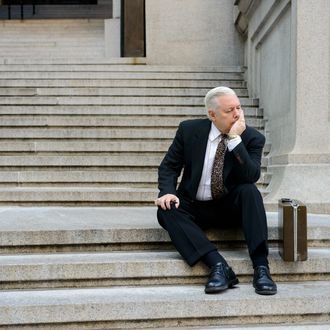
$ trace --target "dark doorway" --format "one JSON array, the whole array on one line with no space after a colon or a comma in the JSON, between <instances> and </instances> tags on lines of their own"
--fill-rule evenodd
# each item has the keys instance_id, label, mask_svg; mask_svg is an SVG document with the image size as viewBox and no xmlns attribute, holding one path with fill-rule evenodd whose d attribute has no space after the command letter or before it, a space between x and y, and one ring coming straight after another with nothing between
<instances>
[{"instance_id":1,"label":"dark doorway","mask_svg":"<svg viewBox=\"0 0 330 330\"><path fill-rule=\"evenodd\" d=\"M112 0L2 0L0 8L0 19L54 19L77 18L112 18Z\"/></svg>"},{"instance_id":2,"label":"dark doorway","mask_svg":"<svg viewBox=\"0 0 330 330\"><path fill-rule=\"evenodd\" d=\"M121 0L121 57L145 57L145 0Z\"/></svg>"}]
</instances>

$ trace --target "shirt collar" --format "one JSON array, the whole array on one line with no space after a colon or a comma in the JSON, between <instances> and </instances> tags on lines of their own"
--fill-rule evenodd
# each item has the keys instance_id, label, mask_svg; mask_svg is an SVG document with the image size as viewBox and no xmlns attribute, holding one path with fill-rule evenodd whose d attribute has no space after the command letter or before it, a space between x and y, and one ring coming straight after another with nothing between
<instances>
[{"instance_id":1,"label":"shirt collar","mask_svg":"<svg viewBox=\"0 0 330 330\"><path fill-rule=\"evenodd\" d=\"M212 121L211 128L209 135L209 140L212 142L218 138L221 134L221 133L216 126L215 126L213 122Z\"/></svg>"}]
</instances>

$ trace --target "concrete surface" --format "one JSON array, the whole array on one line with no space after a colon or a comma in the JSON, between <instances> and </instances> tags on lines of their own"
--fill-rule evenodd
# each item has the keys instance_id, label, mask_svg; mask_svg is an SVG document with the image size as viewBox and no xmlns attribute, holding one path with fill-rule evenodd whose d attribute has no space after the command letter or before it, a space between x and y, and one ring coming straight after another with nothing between
<instances>
[{"instance_id":1,"label":"concrete surface","mask_svg":"<svg viewBox=\"0 0 330 330\"><path fill-rule=\"evenodd\" d=\"M255 294L251 285L240 285L233 289L217 295L205 295L201 286L176 286L128 288L60 290L48 291L34 291L0 292L0 321L2 325L10 324L49 323L87 321L122 320L145 320L173 318L230 317L238 318L242 316L249 316L257 324L259 314L265 318L275 315L285 315L289 319L291 315L305 315L306 322L311 314L328 314L330 310L330 282L307 282L302 283L278 284L278 294L274 296L262 296Z\"/></svg>"}]
</instances>

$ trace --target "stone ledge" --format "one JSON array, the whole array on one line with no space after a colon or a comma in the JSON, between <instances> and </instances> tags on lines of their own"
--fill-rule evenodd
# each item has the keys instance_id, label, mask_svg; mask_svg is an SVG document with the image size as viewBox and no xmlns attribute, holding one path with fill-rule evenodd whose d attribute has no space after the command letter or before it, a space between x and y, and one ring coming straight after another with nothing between
<instances>
[{"instance_id":1,"label":"stone ledge","mask_svg":"<svg viewBox=\"0 0 330 330\"><path fill-rule=\"evenodd\" d=\"M115 286L135 285L139 286L143 285L180 284L199 283L204 284L209 271L201 263L191 268L184 262L177 252L162 252L158 251L150 252L134 251L130 252L82 253L0 255L1 268L0 277L0 289L40 288ZM280 257L277 249L271 249L269 258L271 271L274 280L281 281L330 280L330 248L321 249L311 248L309 252L308 261L292 263L283 261ZM252 282L253 269L246 249L221 252L238 276L241 283Z\"/></svg>"},{"instance_id":2,"label":"stone ledge","mask_svg":"<svg viewBox=\"0 0 330 330\"><path fill-rule=\"evenodd\" d=\"M93 106L89 105L65 105L48 106L32 105L21 106L17 105L9 105L0 107L0 115L51 115L75 115L79 116L94 115L92 116L101 115L153 115L170 116L185 115L189 115L193 114L197 116L205 115L205 108L202 106L197 107L189 106L184 106L179 108L171 106L157 106L129 105L131 106L123 105L112 106L110 105L106 106L102 105ZM256 107L245 107L245 113L249 116L262 116L263 111Z\"/></svg>"},{"instance_id":3,"label":"stone ledge","mask_svg":"<svg viewBox=\"0 0 330 330\"><path fill-rule=\"evenodd\" d=\"M0 87L0 95L3 96L62 96L66 95L71 96L127 96L131 95L136 96L157 96L188 97L205 96L209 89L210 88L198 88L200 89L185 87L180 88L178 87L175 88L167 87L162 88L156 87L98 87L66 87L21 87L9 86L7 81L7 87ZM235 88L235 91L239 97L247 97L248 93L247 89L239 88Z\"/></svg>"},{"instance_id":4,"label":"stone ledge","mask_svg":"<svg viewBox=\"0 0 330 330\"><path fill-rule=\"evenodd\" d=\"M146 58L141 57L135 58L130 57L121 58L117 57L113 58L60 58L62 57L54 58L37 58L39 59L31 58L18 58L12 57L8 58L3 56L0 60L0 64L14 65L21 64L25 64L30 65L28 64L36 65L40 64L44 65L47 64L51 65L58 64L65 65L63 64L70 65L75 64L75 65L79 64L83 65L88 64L94 64L119 65L146 65Z\"/></svg>"},{"instance_id":5,"label":"stone ledge","mask_svg":"<svg viewBox=\"0 0 330 330\"><path fill-rule=\"evenodd\" d=\"M235 326L225 327L221 326L221 330L329 330L329 324L309 324L295 325L287 324L283 325L283 324L276 325L272 324L264 324L252 326L248 324L244 326ZM219 327L209 326L211 327L188 327L190 328L184 327L180 327L180 330L219 330ZM177 327L175 328L150 328L147 330L174 330L178 329Z\"/></svg>"},{"instance_id":6,"label":"stone ledge","mask_svg":"<svg viewBox=\"0 0 330 330\"><path fill-rule=\"evenodd\" d=\"M33 97L15 96L1 97L0 102L1 105L19 105L23 106L30 105L43 105L47 106L52 105L52 106L63 105L84 105L97 106L101 105L144 106L178 106L176 107L185 106L196 106L203 107L204 98L200 96L142 96L134 96L130 95L126 96L42 96L38 95ZM256 99L248 98L240 98L242 106L258 106L258 102Z\"/></svg>"},{"instance_id":7,"label":"stone ledge","mask_svg":"<svg viewBox=\"0 0 330 330\"><path fill-rule=\"evenodd\" d=\"M55 127L67 128L69 130L83 128L92 128L96 131L105 127L109 129L114 129L113 126L118 129L129 128L136 128L140 127L145 128L157 128L159 132L160 126L162 129L171 128L177 128L180 122L189 119L205 119L205 112L203 115L197 114L192 114L188 117L183 115L175 117L169 116L153 116L151 113L146 122L146 118L137 114L129 116L93 116L83 117L76 115L66 116L60 115L36 117L32 115L30 116L24 116L24 118L17 118L17 116L2 116L1 128L10 127L36 127L40 129ZM246 124L260 130L265 126L262 118L250 117L246 116Z\"/></svg>"},{"instance_id":8,"label":"stone ledge","mask_svg":"<svg viewBox=\"0 0 330 330\"><path fill-rule=\"evenodd\" d=\"M169 243L167 232L158 225L155 207L77 207L73 208L67 207L1 207L0 212L0 243L2 247L36 245L53 245L97 244L158 243ZM330 232L330 216L308 214L308 240L329 242ZM220 231L212 230L209 234L210 239L218 241L243 241L243 236L239 230ZM267 215L269 227L269 240L277 242L278 238L278 226L277 213L268 211ZM129 190L117 189L117 193L121 192L127 195Z\"/></svg>"},{"instance_id":9,"label":"stone ledge","mask_svg":"<svg viewBox=\"0 0 330 330\"><path fill-rule=\"evenodd\" d=\"M165 79L174 80L178 79L211 80L235 80L242 81L242 74L239 72L228 73L224 72L217 73L183 72L132 72L124 71L120 72L86 71L70 71L64 72L54 71L34 71L30 72L18 71L4 71L1 73L2 79L73 79L71 78L80 79L143 79L141 80L150 79Z\"/></svg>"},{"instance_id":10,"label":"stone ledge","mask_svg":"<svg viewBox=\"0 0 330 330\"><path fill-rule=\"evenodd\" d=\"M110 79L112 80L104 79L57 79L51 78L39 80L41 79L19 78L9 78L5 80L0 80L0 86L3 87L60 87L95 87L99 88L104 87L159 87L195 88L206 88L210 89L217 85L225 85L232 88L246 88L246 83L242 80L219 79L213 80L186 80L182 79L176 80L150 79L152 80L128 79Z\"/></svg>"},{"instance_id":11,"label":"stone ledge","mask_svg":"<svg viewBox=\"0 0 330 330\"><path fill-rule=\"evenodd\" d=\"M125 65L125 63L121 64L119 60L124 60L124 58L118 58L118 63L112 63L111 58L107 64L107 59L101 60L97 60L88 62L88 59L70 63L46 63L41 59L41 63L29 63L28 60L23 58L20 63L14 63L20 61L16 59L7 60L5 65L1 66L4 60L0 58L0 71L21 72L41 72L56 72L54 71L63 72L86 72L91 71L95 72L99 71L104 72L143 72L147 73L149 72L166 73L171 72L175 74L178 73L227 73L225 74L237 73L241 74L243 71L240 66L191 66L170 65L172 66L164 65L131 65L132 59L129 58L125 61L129 62Z\"/></svg>"},{"instance_id":12,"label":"stone ledge","mask_svg":"<svg viewBox=\"0 0 330 330\"><path fill-rule=\"evenodd\" d=\"M113 288L108 289L102 288L89 289L0 292L0 321L1 325L73 322L128 320L153 320L195 318L233 317L237 322L240 317L248 316L253 323L260 323L260 315L263 315L263 320L276 316L285 316L289 318L295 315L304 315L305 322L314 315L330 314L330 282L305 282L301 283L279 284L277 296L264 296L256 295L251 285L240 285L219 295L205 295L203 289L199 286L172 286Z\"/></svg>"}]
</instances>

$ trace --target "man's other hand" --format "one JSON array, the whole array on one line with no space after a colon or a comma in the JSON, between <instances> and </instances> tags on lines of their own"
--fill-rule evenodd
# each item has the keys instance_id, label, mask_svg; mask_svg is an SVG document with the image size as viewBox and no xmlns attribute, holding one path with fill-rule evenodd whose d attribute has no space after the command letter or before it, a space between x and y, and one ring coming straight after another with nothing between
<instances>
[{"instance_id":1,"label":"man's other hand","mask_svg":"<svg viewBox=\"0 0 330 330\"><path fill-rule=\"evenodd\" d=\"M155 204L156 206L160 206L163 210L170 209L171 209L171 204L174 203L176 208L178 208L180 203L179 198L176 196L172 194L166 194L155 200Z\"/></svg>"}]
</instances>

